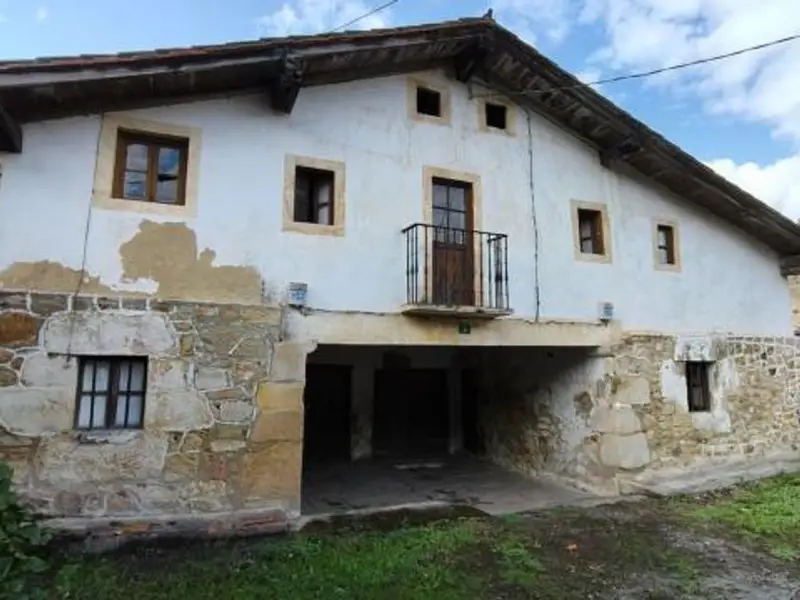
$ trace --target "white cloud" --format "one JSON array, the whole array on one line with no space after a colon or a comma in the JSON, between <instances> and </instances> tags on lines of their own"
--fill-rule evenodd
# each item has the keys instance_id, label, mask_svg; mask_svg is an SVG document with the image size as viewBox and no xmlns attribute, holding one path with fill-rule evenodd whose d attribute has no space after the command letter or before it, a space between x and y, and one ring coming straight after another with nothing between
<instances>
[{"instance_id":1,"label":"white cloud","mask_svg":"<svg viewBox=\"0 0 800 600\"><path fill-rule=\"evenodd\" d=\"M43 21L47 18L49 14L47 9L44 7L38 7L36 11L35 16L36 21Z\"/></svg>"},{"instance_id":2,"label":"white cloud","mask_svg":"<svg viewBox=\"0 0 800 600\"><path fill-rule=\"evenodd\" d=\"M583 11L584 21L601 23L607 32L608 42L593 58L592 65L620 71L653 69L724 53L785 37L800 31L800 12L789 10L786 0L586 0L592 7ZM670 93L685 97L700 97L707 114L726 115L768 125L774 136L789 140L800 148L800 79L795 75L800 61L800 42L789 43L649 79L646 84L660 86ZM717 172L794 219L800 218L800 153L763 166L751 161L736 165L731 159L719 158L709 163Z\"/></svg>"},{"instance_id":3,"label":"white cloud","mask_svg":"<svg viewBox=\"0 0 800 600\"><path fill-rule=\"evenodd\" d=\"M515 31L545 31L559 21L568 32L570 17L578 24L599 26L605 35L605 43L590 56L586 69L577 76L588 79L589 73L619 74L659 68L729 52L781 38L800 32L800 11L791 9L792 0L501 0L502 16ZM658 88L687 102L699 102L709 116L723 115L766 125L775 137L787 140L800 148L800 78L796 75L800 60L800 45L798 41L642 80L644 85ZM739 164L724 158L711 161L711 166L726 177L792 217L800 217L800 156L799 152L765 166L750 162Z\"/></svg>"},{"instance_id":4,"label":"white cloud","mask_svg":"<svg viewBox=\"0 0 800 600\"><path fill-rule=\"evenodd\" d=\"M764 167L752 162L738 165L729 159L722 159L709 162L708 165L721 175L753 194L794 220L800 219L800 154L792 157L786 158Z\"/></svg>"},{"instance_id":5,"label":"white cloud","mask_svg":"<svg viewBox=\"0 0 800 600\"><path fill-rule=\"evenodd\" d=\"M323 32L342 25L370 12L374 7L361 0L296 0L283 4L279 9L258 19L258 25L264 35L271 36L282 36ZM348 29L370 29L388 26L391 18L390 8L368 16L349 26Z\"/></svg>"},{"instance_id":6,"label":"white cloud","mask_svg":"<svg viewBox=\"0 0 800 600\"><path fill-rule=\"evenodd\" d=\"M577 15L577 3L570 0L495 0L493 4L498 20L504 23L525 40L532 44L536 42L537 34L544 33L552 42L561 42L566 38Z\"/></svg>"}]
</instances>

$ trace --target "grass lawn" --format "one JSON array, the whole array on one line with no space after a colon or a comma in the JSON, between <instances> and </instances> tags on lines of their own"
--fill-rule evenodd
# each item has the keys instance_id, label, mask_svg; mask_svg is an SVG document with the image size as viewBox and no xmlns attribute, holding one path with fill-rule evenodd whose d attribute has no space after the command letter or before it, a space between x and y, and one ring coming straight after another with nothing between
<instances>
[{"instance_id":1,"label":"grass lawn","mask_svg":"<svg viewBox=\"0 0 800 600\"><path fill-rule=\"evenodd\" d=\"M680 513L688 519L741 538L779 558L790 562L800 559L800 476L780 476L721 492L708 494L698 498L683 497L676 500L681 506Z\"/></svg>"},{"instance_id":2,"label":"grass lawn","mask_svg":"<svg viewBox=\"0 0 800 600\"><path fill-rule=\"evenodd\" d=\"M534 598L562 600L596 598L666 599L787 597L800 578L800 569L795 561L800 554L800 477L782 477L720 493L580 509L565 509L498 519L454 513L429 523L421 513L394 513L367 520L345 520L287 537L206 544L188 543L176 548L145 547L115 555L74 559L62 575L57 598L104 600L130 596L139 599L334 599L513 599Z\"/></svg>"}]
</instances>

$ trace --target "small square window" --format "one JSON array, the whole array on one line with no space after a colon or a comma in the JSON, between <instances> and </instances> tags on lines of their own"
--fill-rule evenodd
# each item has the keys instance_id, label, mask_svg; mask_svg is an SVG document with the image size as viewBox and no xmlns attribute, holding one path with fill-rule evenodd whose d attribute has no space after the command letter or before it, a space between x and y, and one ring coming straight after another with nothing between
<instances>
[{"instance_id":1,"label":"small square window","mask_svg":"<svg viewBox=\"0 0 800 600\"><path fill-rule=\"evenodd\" d=\"M661 265L677 265L675 246L675 231L671 225L657 225L656 233L657 237L657 249L658 263Z\"/></svg>"},{"instance_id":2,"label":"small square window","mask_svg":"<svg viewBox=\"0 0 800 600\"><path fill-rule=\"evenodd\" d=\"M709 412L711 409L711 400L709 380L709 371L710 363L706 362L701 362L687 361L685 364L685 372L687 384L687 389L688 407L690 412Z\"/></svg>"},{"instance_id":3,"label":"small square window","mask_svg":"<svg viewBox=\"0 0 800 600\"><path fill-rule=\"evenodd\" d=\"M143 426L147 373L147 359L140 357L80 357L75 422L76 428L85 430L102 429L138 429Z\"/></svg>"},{"instance_id":4,"label":"small square window","mask_svg":"<svg viewBox=\"0 0 800 600\"><path fill-rule=\"evenodd\" d=\"M442 97L441 93L435 90L427 88L421 86L417 86L416 91L416 107L417 113L430 116L438 117L442 117Z\"/></svg>"},{"instance_id":5,"label":"small square window","mask_svg":"<svg viewBox=\"0 0 800 600\"><path fill-rule=\"evenodd\" d=\"M603 255L605 252L605 242L603 236L603 231L602 212L599 210L585 209L578 209L578 227L579 243L580 253L587 254Z\"/></svg>"},{"instance_id":6,"label":"small square window","mask_svg":"<svg viewBox=\"0 0 800 600\"><path fill-rule=\"evenodd\" d=\"M332 225L334 216L333 207L335 174L331 171L300 166L296 166L295 171L294 216L294 221L297 222Z\"/></svg>"},{"instance_id":7,"label":"small square window","mask_svg":"<svg viewBox=\"0 0 800 600\"><path fill-rule=\"evenodd\" d=\"M188 139L154 135L120 129L118 133L113 185L113 197L128 200L151 202L169 205L185 205L188 150Z\"/></svg>"},{"instance_id":8,"label":"small square window","mask_svg":"<svg viewBox=\"0 0 800 600\"><path fill-rule=\"evenodd\" d=\"M485 120L487 127L495 128L502 130L506 130L507 126L507 107L503 105L491 103L487 102L484 107L485 113Z\"/></svg>"}]
</instances>

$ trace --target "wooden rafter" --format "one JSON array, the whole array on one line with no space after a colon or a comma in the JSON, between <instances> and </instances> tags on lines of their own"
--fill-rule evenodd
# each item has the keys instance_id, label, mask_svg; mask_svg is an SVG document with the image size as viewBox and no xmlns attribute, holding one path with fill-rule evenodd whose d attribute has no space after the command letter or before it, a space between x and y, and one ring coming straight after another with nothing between
<instances>
[{"instance_id":1,"label":"wooden rafter","mask_svg":"<svg viewBox=\"0 0 800 600\"><path fill-rule=\"evenodd\" d=\"M0 151L18 153L22 153L23 139L23 134L21 125L0 105Z\"/></svg>"}]
</instances>

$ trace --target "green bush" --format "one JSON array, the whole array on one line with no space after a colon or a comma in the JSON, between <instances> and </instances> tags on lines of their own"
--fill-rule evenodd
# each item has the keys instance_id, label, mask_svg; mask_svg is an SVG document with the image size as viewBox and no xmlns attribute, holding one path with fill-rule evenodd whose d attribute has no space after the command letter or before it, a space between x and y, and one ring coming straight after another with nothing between
<instances>
[{"instance_id":1,"label":"green bush","mask_svg":"<svg viewBox=\"0 0 800 600\"><path fill-rule=\"evenodd\" d=\"M33 600L46 597L45 575L50 568L47 558L48 551L47 547L52 535L41 527L32 511L23 503L12 487L12 469L4 463L0 463L0 600Z\"/></svg>"}]
</instances>

